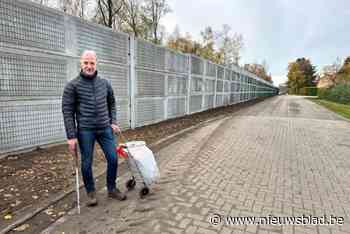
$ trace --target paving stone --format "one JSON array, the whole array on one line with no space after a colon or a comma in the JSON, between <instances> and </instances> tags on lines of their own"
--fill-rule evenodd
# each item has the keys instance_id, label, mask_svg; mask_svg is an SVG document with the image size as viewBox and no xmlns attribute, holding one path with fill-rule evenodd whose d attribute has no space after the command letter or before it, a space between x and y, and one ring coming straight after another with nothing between
<instances>
[{"instance_id":1,"label":"paving stone","mask_svg":"<svg viewBox=\"0 0 350 234\"><path fill-rule=\"evenodd\" d=\"M350 123L339 118L327 110L301 97L291 96L278 96L242 110L227 118L210 122L165 147L158 152L162 156L157 159L163 182L156 185L162 190L154 193L160 195L151 200L152 195L142 201L137 198L137 191L131 191L127 201L111 203L103 200L92 212L83 209L80 216L74 215L62 223L53 224L52 233L79 233L79 223L90 233L106 233L110 228L114 230L126 226L131 233L235 233L284 234L315 233L320 234L349 233L349 224L342 226L282 225L231 225L222 220L219 226L209 223L210 215L217 213L223 216L242 217L248 216L257 217L272 215L276 217L289 217L310 214L317 216L329 215L344 216L349 220L350 212L349 194L350 168L350 148L340 146L350 141ZM107 207L113 212L114 222L103 212ZM144 208L148 202L153 202L149 209ZM128 178L121 177L121 184Z\"/></svg>"}]
</instances>

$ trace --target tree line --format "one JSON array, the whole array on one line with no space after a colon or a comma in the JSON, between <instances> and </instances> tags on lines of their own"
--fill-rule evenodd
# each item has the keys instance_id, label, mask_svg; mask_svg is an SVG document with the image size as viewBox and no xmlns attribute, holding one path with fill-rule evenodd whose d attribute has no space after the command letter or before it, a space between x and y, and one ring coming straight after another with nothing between
<instances>
[{"instance_id":1,"label":"tree line","mask_svg":"<svg viewBox=\"0 0 350 234\"><path fill-rule=\"evenodd\" d=\"M295 94L308 95L308 90L313 90L318 91L318 97L322 97L343 103L350 103L350 56L345 58L343 62L338 57L333 64L324 66L321 70L319 74L317 74L315 66L311 63L310 59L304 58L304 57L296 59L296 61L289 63L288 68L288 82L287 80L288 92L291 94ZM319 86L318 90L316 88L317 84ZM322 86L320 85L322 82Z\"/></svg>"},{"instance_id":2,"label":"tree line","mask_svg":"<svg viewBox=\"0 0 350 234\"><path fill-rule=\"evenodd\" d=\"M310 60L306 58L302 57L304 58L299 58L294 62L289 63L288 68L288 76L287 74L288 79L287 83L288 87L288 92L291 94L302 94L302 89L306 87L315 87L316 85L316 70L314 65L312 65Z\"/></svg>"},{"instance_id":3,"label":"tree line","mask_svg":"<svg viewBox=\"0 0 350 234\"><path fill-rule=\"evenodd\" d=\"M32 1L61 10L67 14L83 18L85 20L101 24L114 30L125 32L154 43L162 45L181 52L194 54L218 64L224 65L229 67L235 65L239 66L241 56L241 52L244 46L243 35L232 31L231 27L227 24L223 24L221 29L216 30L209 26L205 27L200 33L200 39L194 40L190 33L182 34L178 25L168 37L165 26L160 23L165 15L173 11L172 10L166 0L32 0ZM268 67L265 60L260 64L256 63L250 64L245 64L243 67L247 70L272 83L272 77L268 73Z\"/></svg>"}]
</instances>

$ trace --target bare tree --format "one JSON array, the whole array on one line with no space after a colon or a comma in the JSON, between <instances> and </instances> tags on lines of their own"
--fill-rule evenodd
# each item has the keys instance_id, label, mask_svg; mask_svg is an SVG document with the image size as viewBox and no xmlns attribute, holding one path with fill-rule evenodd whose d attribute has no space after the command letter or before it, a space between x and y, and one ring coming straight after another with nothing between
<instances>
[{"instance_id":1,"label":"bare tree","mask_svg":"<svg viewBox=\"0 0 350 234\"><path fill-rule=\"evenodd\" d=\"M69 15L76 16L83 18L86 18L87 9L92 7L88 6L95 0L32 0L30 1L35 2L45 6L57 9L62 11Z\"/></svg>"},{"instance_id":2,"label":"bare tree","mask_svg":"<svg viewBox=\"0 0 350 234\"><path fill-rule=\"evenodd\" d=\"M130 29L126 29L126 31L130 31L137 37L143 34L141 33L145 31L145 29L142 24L143 14L142 15L141 3L143 3L139 0L123 0L123 4L124 8L122 18L129 28Z\"/></svg>"},{"instance_id":3,"label":"bare tree","mask_svg":"<svg viewBox=\"0 0 350 234\"><path fill-rule=\"evenodd\" d=\"M83 0L61 0L59 8L65 12L67 14L75 16L84 16L80 13L80 9Z\"/></svg>"},{"instance_id":4,"label":"bare tree","mask_svg":"<svg viewBox=\"0 0 350 234\"><path fill-rule=\"evenodd\" d=\"M340 70L342 66L342 62L340 58L338 56L335 61L334 60L333 64L324 66L322 69L322 73L325 74L333 76L335 76L338 71L339 73L339 69Z\"/></svg>"},{"instance_id":5,"label":"bare tree","mask_svg":"<svg viewBox=\"0 0 350 234\"><path fill-rule=\"evenodd\" d=\"M161 39L160 36L161 32L160 28L160 22L161 18L171 11L170 7L169 6L166 1L167 0L146 0L143 9L145 16L144 22L148 25L152 34L152 39L154 43L159 44L161 43Z\"/></svg>"},{"instance_id":6,"label":"bare tree","mask_svg":"<svg viewBox=\"0 0 350 234\"><path fill-rule=\"evenodd\" d=\"M79 16L82 18L92 18L86 13L88 13L88 9L91 8L91 1L89 0L76 0L80 2Z\"/></svg>"},{"instance_id":7,"label":"bare tree","mask_svg":"<svg viewBox=\"0 0 350 234\"><path fill-rule=\"evenodd\" d=\"M235 33L231 36L230 34L231 28L229 25L225 24L224 23L222 31L216 32L216 39L219 45L220 50L223 54L224 58L224 64L228 65L233 64L238 64L241 57L240 52L244 45L243 41L243 37L242 34Z\"/></svg>"},{"instance_id":8,"label":"bare tree","mask_svg":"<svg viewBox=\"0 0 350 234\"><path fill-rule=\"evenodd\" d=\"M123 1L121 0L97 0L97 12L95 18L97 22L102 24L108 27L113 28L117 20L118 15L120 12L123 6Z\"/></svg>"}]
</instances>

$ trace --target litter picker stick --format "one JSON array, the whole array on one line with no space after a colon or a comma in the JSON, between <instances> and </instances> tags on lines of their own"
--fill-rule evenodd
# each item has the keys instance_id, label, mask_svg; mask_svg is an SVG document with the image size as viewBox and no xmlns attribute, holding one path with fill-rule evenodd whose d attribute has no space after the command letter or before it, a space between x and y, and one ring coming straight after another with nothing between
<instances>
[{"instance_id":1,"label":"litter picker stick","mask_svg":"<svg viewBox=\"0 0 350 234\"><path fill-rule=\"evenodd\" d=\"M77 200L77 204L78 214L80 214L80 201L79 184L79 180L78 163L78 154L77 147L74 152L75 156L74 154L75 162L75 172L76 188Z\"/></svg>"}]
</instances>

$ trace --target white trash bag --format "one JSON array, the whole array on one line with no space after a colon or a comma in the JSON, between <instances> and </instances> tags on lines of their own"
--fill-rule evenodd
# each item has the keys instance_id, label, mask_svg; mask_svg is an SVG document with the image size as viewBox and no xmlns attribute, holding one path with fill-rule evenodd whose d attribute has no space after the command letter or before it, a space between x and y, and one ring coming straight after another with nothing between
<instances>
[{"instance_id":1,"label":"white trash bag","mask_svg":"<svg viewBox=\"0 0 350 234\"><path fill-rule=\"evenodd\" d=\"M145 142L143 141L132 141L127 143L126 144L126 145L131 156L134 159L137 166L143 178L146 185L148 186L159 180L160 176L160 173L156 162L152 151L147 147Z\"/></svg>"}]
</instances>

